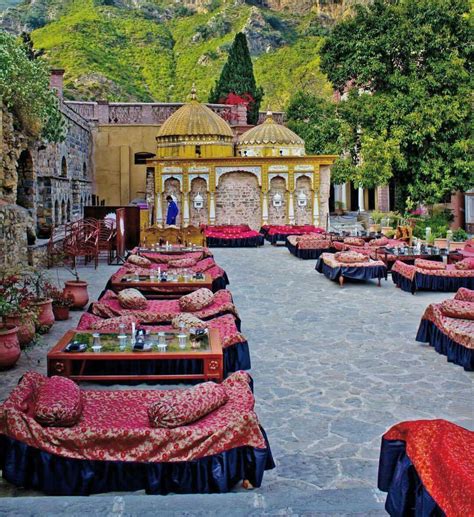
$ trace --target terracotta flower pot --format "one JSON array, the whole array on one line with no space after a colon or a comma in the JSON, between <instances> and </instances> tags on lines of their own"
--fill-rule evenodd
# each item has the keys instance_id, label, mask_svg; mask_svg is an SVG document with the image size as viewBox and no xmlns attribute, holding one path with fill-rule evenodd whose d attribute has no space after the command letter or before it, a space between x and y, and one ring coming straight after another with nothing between
<instances>
[{"instance_id":1,"label":"terracotta flower pot","mask_svg":"<svg viewBox=\"0 0 474 517\"><path fill-rule=\"evenodd\" d=\"M17 334L18 330L16 326L8 324L0 327L0 368L5 369L13 367L19 359L21 352Z\"/></svg>"},{"instance_id":2,"label":"terracotta flower pot","mask_svg":"<svg viewBox=\"0 0 474 517\"><path fill-rule=\"evenodd\" d=\"M9 325L18 327L18 331L17 333L20 346L22 348L29 344L33 340L36 330L35 324L32 318L30 318L26 315L22 317L18 316L10 316L6 317L6 323Z\"/></svg>"},{"instance_id":3,"label":"terracotta flower pot","mask_svg":"<svg viewBox=\"0 0 474 517\"><path fill-rule=\"evenodd\" d=\"M59 306L54 306L53 304L53 311L55 318L56 321L61 321L69 319L69 307Z\"/></svg>"},{"instance_id":4,"label":"terracotta flower pot","mask_svg":"<svg viewBox=\"0 0 474 517\"><path fill-rule=\"evenodd\" d=\"M48 333L55 321L54 314L52 308L52 299L42 300L43 301L34 302L34 305L38 307L39 311L38 318L37 329L39 333Z\"/></svg>"},{"instance_id":5,"label":"terracotta flower pot","mask_svg":"<svg viewBox=\"0 0 474 517\"><path fill-rule=\"evenodd\" d=\"M452 251L458 250L462 250L465 248L467 241L458 242L452 241L451 241L449 245L449 249Z\"/></svg>"},{"instance_id":6,"label":"terracotta flower pot","mask_svg":"<svg viewBox=\"0 0 474 517\"><path fill-rule=\"evenodd\" d=\"M87 288L88 284L84 281L77 281L66 281L65 283L64 294L70 294L74 300L73 303L72 308L77 309L81 309L87 304L89 300Z\"/></svg>"}]
</instances>

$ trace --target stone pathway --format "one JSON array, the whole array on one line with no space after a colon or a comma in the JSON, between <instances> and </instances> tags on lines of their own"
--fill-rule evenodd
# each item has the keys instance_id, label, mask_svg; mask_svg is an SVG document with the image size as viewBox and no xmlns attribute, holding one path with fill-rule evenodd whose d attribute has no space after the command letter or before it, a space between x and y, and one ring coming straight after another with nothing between
<instances>
[{"instance_id":1,"label":"stone pathway","mask_svg":"<svg viewBox=\"0 0 474 517\"><path fill-rule=\"evenodd\" d=\"M431 348L413 341L420 319L427 304L448 298L444 293L418 293L414 296L394 288L390 279L379 288L374 284L347 284L343 289L314 271L314 261L302 261L290 255L286 249L267 246L259 249L214 249L216 261L228 272L231 290L242 319L242 329L250 344L257 411L269 439L278 468L265 474L263 485L258 491L246 492L239 488L232 494L153 497L136 494L116 494L83 498L32 497L40 494L18 490L3 482L0 487L0 514L15 515L65 514L136 515L141 514L184 515L385 515L383 508L385 495L376 489L377 468L381 434L394 423L407 419L444 418L474 430L473 375L450 363ZM70 321L59 324L44 339L44 344L25 355L14 370L0 374L0 398L4 398L25 370L32 368L45 371L45 350L71 325ZM101 291L108 277L115 268L101 265L97 272L88 266L81 275L91 283L91 299ZM74 321L81 315L75 312Z\"/></svg>"}]
</instances>

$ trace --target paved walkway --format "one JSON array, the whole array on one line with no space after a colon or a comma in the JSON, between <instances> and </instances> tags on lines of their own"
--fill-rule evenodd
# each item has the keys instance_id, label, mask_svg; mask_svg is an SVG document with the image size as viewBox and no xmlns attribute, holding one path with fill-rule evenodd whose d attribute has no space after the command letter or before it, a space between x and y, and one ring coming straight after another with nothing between
<instances>
[{"instance_id":1,"label":"paved walkway","mask_svg":"<svg viewBox=\"0 0 474 517\"><path fill-rule=\"evenodd\" d=\"M108 495L85 498L27 497L41 495L18 490L4 483L0 487L0 514L19 515L59 514L160 515L384 515L383 504L385 496L376 489L377 466L381 434L394 423L407 419L444 418L474 430L473 375L450 363L431 348L413 341L421 316L428 303L445 299L443 293L418 293L414 296L394 288L390 279L379 288L374 284L347 284L343 289L314 271L314 261L302 261L291 256L286 249L267 246L259 249L214 249L216 261L225 268L231 281L230 287L242 319L242 329L250 344L258 414L268 434L278 468L265 474L263 487L250 493L237 488L233 494L176 496ZM4 398L23 372L31 367L44 372L46 349L71 325L71 321L56 325L52 333L46 336L44 345L24 356L14 370L0 374L0 398ZM101 265L98 271L86 267L82 276L92 284L91 294L97 296L114 268Z\"/></svg>"}]
</instances>

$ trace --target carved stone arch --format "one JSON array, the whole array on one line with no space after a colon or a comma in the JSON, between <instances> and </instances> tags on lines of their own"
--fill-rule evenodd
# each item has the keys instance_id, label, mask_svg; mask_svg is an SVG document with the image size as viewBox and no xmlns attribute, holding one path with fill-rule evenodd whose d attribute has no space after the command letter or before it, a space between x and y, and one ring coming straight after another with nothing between
<instances>
[{"instance_id":1,"label":"carved stone arch","mask_svg":"<svg viewBox=\"0 0 474 517\"><path fill-rule=\"evenodd\" d=\"M313 195L311 177L305 174L300 174L297 178L295 184L295 197L294 201L295 211L295 224L299 225L312 224L312 217ZM303 192L306 197L306 206L302 207L298 205L298 195Z\"/></svg>"},{"instance_id":2,"label":"carved stone arch","mask_svg":"<svg viewBox=\"0 0 474 517\"><path fill-rule=\"evenodd\" d=\"M269 209L269 224L286 224L287 204L287 179L281 175L276 174L271 177L269 185L269 193L268 197ZM281 195L282 201L281 206L278 207L274 206L273 197L277 194Z\"/></svg>"},{"instance_id":3,"label":"carved stone arch","mask_svg":"<svg viewBox=\"0 0 474 517\"><path fill-rule=\"evenodd\" d=\"M61 163L60 177L67 178L68 172L68 168L67 161L65 156L62 156Z\"/></svg>"},{"instance_id":4,"label":"carved stone arch","mask_svg":"<svg viewBox=\"0 0 474 517\"><path fill-rule=\"evenodd\" d=\"M194 226L198 226L201 224L208 224L208 187L206 179L201 176L196 176L191 180L190 187L190 224ZM198 193L203 199L203 208L195 208L194 201Z\"/></svg>"},{"instance_id":5,"label":"carved stone arch","mask_svg":"<svg viewBox=\"0 0 474 517\"><path fill-rule=\"evenodd\" d=\"M36 182L32 157L29 150L25 149L21 153L17 161L17 182L16 203L26 209L33 210L35 206L35 196Z\"/></svg>"},{"instance_id":6,"label":"carved stone arch","mask_svg":"<svg viewBox=\"0 0 474 517\"><path fill-rule=\"evenodd\" d=\"M174 176L168 176L164 181L163 186L162 201L163 217L163 221L166 221L166 219L168 204L166 197L171 194L177 204L179 209L179 213L176 221L176 225L180 226L182 219L182 208L181 204L182 196L182 185L181 180Z\"/></svg>"}]
</instances>

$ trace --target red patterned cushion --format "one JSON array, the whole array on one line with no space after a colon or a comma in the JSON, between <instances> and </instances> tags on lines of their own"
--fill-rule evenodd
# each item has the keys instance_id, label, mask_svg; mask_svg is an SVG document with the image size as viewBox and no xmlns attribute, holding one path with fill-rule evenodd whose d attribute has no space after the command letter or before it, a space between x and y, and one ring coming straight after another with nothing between
<instances>
[{"instance_id":1,"label":"red patterned cushion","mask_svg":"<svg viewBox=\"0 0 474 517\"><path fill-rule=\"evenodd\" d=\"M46 426L67 427L75 425L81 417L82 411L82 399L81 392L77 384L68 378L53 376L45 381L38 390L34 412L35 419L41 424Z\"/></svg>"},{"instance_id":2,"label":"red patterned cushion","mask_svg":"<svg viewBox=\"0 0 474 517\"><path fill-rule=\"evenodd\" d=\"M118 295L118 300L121 306L126 309L145 309L147 306L147 300L141 292L136 289L132 288L121 290Z\"/></svg>"},{"instance_id":3,"label":"red patterned cushion","mask_svg":"<svg viewBox=\"0 0 474 517\"><path fill-rule=\"evenodd\" d=\"M385 246L389 243L389 239L387 237L383 236L383 237L377 239L373 239L369 244L370 246L377 247Z\"/></svg>"},{"instance_id":4,"label":"red patterned cushion","mask_svg":"<svg viewBox=\"0 0 474 517\"><path fill-rule=\"evenodd\" d=\"M199 272L203 273L212 267L216 265L216 264L213 258L206 258L206 259L199 261L193 268L194 272Z\"/></svg>"},{"instance_id":5,"label":"red patterned cushion","mask_svg":"<svg viewBox=\"0 0 474 517\"><path fill-rule=\"evenodd\" d=\"M474 302L455 300L447 300L441 303L441 310L444 315L453 318L474 320Z\"/></svg>"},{"instance_id":6,"label":"red patterned cushion","mask_svg":"<svg viewBox=\"0 0 474 517\"><path fill-rule=\"evenodd\" d=\"M474 258L469 257L462 260L456 263L455 264L455 268L459 270L473 270L474 268Z\"/></svg>"},{"instance_id":7,"label":"red patterned cushion","mask_svg":"<svg viewBox=\"0 0 474 517\"><path fill-rule=\"evenodd\" d=\"M228 398L225 388L221 385L211 382L207 382L185 390L161 391L159 400L150 405L148 409L149 422L152 427L158 427L173 428L189 424L198 420L225 404Z\"/></svg>"},{"instance_id":8,"label":"red patterned cushion","mask_svg":"<svg viewBox=\"0 0 474 517\"><path fill-rule=\"evenodd\" d=\"M114 317L107 319L102 319L92 324L91 327L92 330L97 330L105 332L118 332L120 324L124 324L127 331L131 331L132 322L137 326L141 322L136 316L130 315L126 315L124 316Z\"/></svg>"},{"instance_id":9,"label":"red patterned cushion","mask_svg":"<svg viewBox=\"0 0 474 517\"><path fill-rule=\"evenodd\" d=\"M205 288L201 288L187 295L183 296L179 300L179 304L182 311L188 312L197 311L202 309L206 307L212 303L214 295L209 289Z\"/></svg>"},{"instance_id":10,"label":"red patterned cushion","mask_svg":"<svg viewBox=\"0 0 474 517\"><path fill-rule=\"evenodd\" d=\"M446 264L439 262L421 259L416 259L415 262L415 266L423 269L434 270L445 270L446 268Z\"/></svg>"},{"instance_id":11,"label":"red patterned cushion","mask_svg":"<svg viewBox=\"0 0 474 517\"><path fill-rule=\"evenodd\" d=\"M471 290L467 288L459 288L454 298L456 300L474 302L474 290Z\"/></svg>"},{"instance_id":12,"label":"red patterned cushion","mask_svg":"<svg viewBox=\"0 0 474 517\"><path fill-rule=\"evenodd\" d=\"M131 255L127 258L127 262L128 262L137 266L143 267L145 268L149 268L151 264L151 262L148 258L136 255Z\"/></svg>"},{"instance_id":13,"label":"red patterned cushion","mask_svg":"<svg viewBox=\"0 0 474 517\"><path fill-rule=\"evenodd\" d=\"M352 251L348 251L344 252L338 252L335 254L335 258L338 262L347 263L354 263L367 262L369 259L369 257L363 254Z\"/></svg>"},{"instance_id":14,"label":"red patterned cushion","mask_svg":"<svg viewBox=\"0 0 474 517\"><path fill-rule=\"evenodd\" d=\"M365 242L362 238L354 237L348 237L344 239L344 243L348 245L355 246L365 246Z\"/></svg>"},{"instance_id":15,"label":"red patterned cushion","mask_svg":"<svg viewBox=\"0 0 474 517\"><path fill-rule=\"evenodd\" d=\"M192 258L181 258L183 259L178 259L170 260L168 263L170 267L181 268L188 268L192 267L196 264L196 260Z\"/></svg>"},{"instance_id":16,"label":"red patterned cushion","mask_svg":"<svg viewBox=\"0 0 474 517\"><path fill-rule=\"evenodd\" d=\"M172 319L172 326L178 329L182 326L180 325L183 324L185 328L195 328L200 329L207 328L207 323L192 314L188 313L183 313L176 316Z\"/></svg>"}]
</instances>

